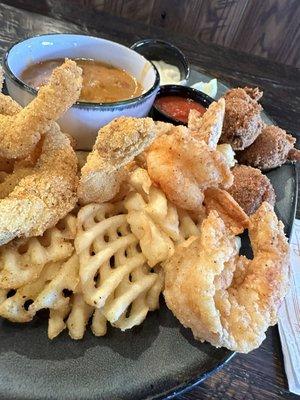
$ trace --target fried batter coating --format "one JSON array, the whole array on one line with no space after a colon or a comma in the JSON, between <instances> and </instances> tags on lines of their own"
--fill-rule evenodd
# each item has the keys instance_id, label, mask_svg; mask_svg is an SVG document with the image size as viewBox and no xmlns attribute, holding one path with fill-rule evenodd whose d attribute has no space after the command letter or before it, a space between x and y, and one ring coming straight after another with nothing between
<instances>
[{"instance_id":1,"label":"fried batter coating","mask_svg":"<svg viewBox=\"0 0 300 400\"><path fill-rule=\"evenodd\" d=\"M50 129L44 136L42 148L42 152L31 172L19 181L8 197L0 200L0 245L4 244L16 237L24 237L37 236L43 234L46 229L53 226L71 210L75 206L77 199L76 193L77 183L76 170L77 172L77 160L68 138L60 131L59 127L56 123L52 123Z\"/></svg>"},{"instance_id":2,"label":"fried batter coating","mask_svg":"<svg viewBox=\"0 0 300 400\"><path fill-rule=\"evenodd\" d=\"M258 169L243 165L236 165L232 170L234 177L233 185L228 189L228 191L248 215L250 215L257 211L261 204L265 201L274 206L276 197L275 194L274 189L269 179Z\"/></svg>"},{"instance_id":3,"label":"fried batter coating","mask_svg":"<svg viewBox=\"0 0 300 400\"><path fill-rule=\"evenodd\" d=\"M229 90L224 96L225 102L225 114L223 128L220 143L229 143L234 150L241 150L251 145L261 132L263 126L263 122L260 115L262 108L257 101L263 95L257 88L253 89L245 87L247 88L237 88Z\"/></svg>"},{"instance_id":4,"label":"fried batter coating","mask_svg":"<svg viewBox=\"0 0 300 400\"><path fill-rule=\"evenodd\" d=\"M210 187L219 187L226 188L232 185L233 179L232 175L225 159L222 154L215 150L210 148L204 141L198 140L191 135L189 129L183 126L177 126L172 135L162 135L156 139L150 148L147 154L147 165L150 178L161 187L166 196L177 206L186 210L200 212L203 206L202 205L204 197L203 191Z\"/></svg>"},{"instance_id":5,"label":"fried batter coating","mask_svg":"<svg viewBox=\"0 0 300 400\"><path fill-rule=\"evenodd\" d=\"M126 174L125 166L127 165L148 146L150 145L156 136L157 130L155 123L151 118L141 118L121 117L114 120L99 130L97 138L92 152L88 155L87 160L81 171L81 176L78 189L78 196L81 203L86 204L93 202L105 202L111 200L117 194L121 184Z\"/></svg>"},{"instance_id":6,"label":"fried batter coating","mask_svg":"<svg viewBox=\"0 0 300 400\"><path fill-rule=\"evenodd\" d=\"M294 148L296 140L293 136L286 133L286 131L276 126L271 125L269 126L265 126L261 133L252 145L242 152L238 153L239 162L264 170L269 170L283 165L287 160L292 161L300 161L300 151Z\"/></svg>"},{"instance_id":7,"label":"fried batter coating","mask_svg":"<svg viewBox=\"0 0 300 400\"><path fill-rule=\"evenodd\" d=\"M205 191L204 204L206 209L207 215L211 210L216 210L221 218L222 218L226 226L236 235L241 233L248 228L249 224L249 218L241 207L231 195L227 191L217 188L210 188Z\"/></svg>"},{"instance_id":8,"label":"fried batter coating","mask_svg":"<svg viewBox=\"0 0 300 400\"><path fill-rule=\"evenodd\" d=\"M2 111L0 117L0 157L9 158L24 158L32 151L40 139L42 134L48 129L51 122L57 120L79 97L82 84L82 70L78 67L74 61L67 60L64 64L54 70L48 84L40 88L37 97L23 109L15 106L15 103L7 96L1 95L0 102L0 111Z\"/></svg>"},{"instance_id":9,"label":"fried batter coating","mask_svg":"<svg viewBox=\"0 0 300 400\"><path fill-rule=\"evenodd\" d=\"M238 257L238 245L235 238L225 226L218 214L214 211L203 221L199 238L179 246L172 257L164 264L165 274L165 289L164 294L167 305L184 326L191 328L195 337L202 341L207 341L217 347L226 347L231 350L246 353L258 347L264 339L267 328L277 322L277 311L287 291L288 281L288 268L289 247L283 231L283 224L279 222L271 206L267 202L263 204L251 218L249 233L255 259L249 260L242 256Z\"/></svg>"},{"instance_id":10,"label":"fried batter coating","mask_svg":"<svg viewBox=\"0 0 300 400\"><path fill-rule=\"evenodd\" d=\"M222 97L218 102L213 102L208 108L206 112L202 115L196 110L191 110L189 114L188 123L188 127L191 131L194 137L204 141L210 147L215 150L216 148L222 132L222 128L224 119L225 109L225 101Z\"/></svg>"}]
</instances>

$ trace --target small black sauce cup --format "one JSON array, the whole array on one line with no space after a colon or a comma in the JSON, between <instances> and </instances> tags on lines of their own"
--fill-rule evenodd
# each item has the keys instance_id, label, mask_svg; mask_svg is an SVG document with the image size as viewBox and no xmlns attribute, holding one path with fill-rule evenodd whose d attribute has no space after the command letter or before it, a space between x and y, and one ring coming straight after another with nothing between
<instances>
[{"instance_id":1,"label":"small black sauce cup","mask_svg":"<svg viewBox=\"0 0 300 400\"><path fill-rule=\"evenodd\" d=\"M214 99L202 92L193 88L185 86L177 85L162 85L159 90L150 112L150 116L155 120L157 120L171 123L175 125L186 125L185 123L172 117L161 110L156 106L155 102L158 98L165 97L173 95L178 96L185 98L191 99L203 106L203 107L208 108L211 103L215 101Z\"/></svg>"},{"instance_id":2,"label":"small black sauce cup","mask_svg":"<svg viewBox=\"0 0 300 400\"><path fill-rule=\"evenodd\" d=\"M166 62L179 68L180 74L180 80L185 84L189 78L190 70L190 66L187 58L179 48L168 42L162 40L156 39L143 39L133 44L130 48L135 51L142 55L147 59L151 61L153 60L157 61L162 60Z\"/></svg>"}]
</instances>

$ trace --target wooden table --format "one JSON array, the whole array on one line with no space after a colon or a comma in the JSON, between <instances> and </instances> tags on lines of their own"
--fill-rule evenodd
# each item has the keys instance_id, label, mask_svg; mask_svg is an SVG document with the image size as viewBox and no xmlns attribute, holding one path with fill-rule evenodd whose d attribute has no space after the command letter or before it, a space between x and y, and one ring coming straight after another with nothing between
<instances>
[{"instance_id":1,"label":"wooden table","mask_svg":"<svg viewBox=\"0 0 300 400\"><path fill-rule=\"evenodd\" d=\"M192 64L196 65L199 71L206 72L235 86L242 85L256 85L264 90L263 105L268 114L283 128L297 136L299 145L300 133L300 70L269 62L264 59L225 49L221 47L209 45L165 32L157 28L153 29L140 24L126 21L106 15L97 15L79 12L76 19L80 25L50 18L11 7L0 3L0 54L12 43L24 37L42 33L57 32L89 33L118 41L128 45L141 38L150 37L158 37L172 42L184 51ZM269 329L267 338L259 349L254 351L247 355L238 355L226 366L199 386L191 391L178 397L183 400L202 399L280 399L284 398L293 399L298 397L288 393L280 344L277 327ZM300 217L300 211L298 206L297 216Z\"/></svg>"}]
</instances>

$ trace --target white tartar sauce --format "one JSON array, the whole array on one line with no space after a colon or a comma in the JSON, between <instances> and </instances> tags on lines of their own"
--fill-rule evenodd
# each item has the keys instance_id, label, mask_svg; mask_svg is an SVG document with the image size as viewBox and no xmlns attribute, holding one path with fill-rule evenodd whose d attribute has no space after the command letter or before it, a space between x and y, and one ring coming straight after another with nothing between
<instances>
[{"instance_id":1,"label":"white tartar sauce","mask_svg":"<svg viewBox=\"0 0 300 400\"><path fill-rule=\"evenodd\" d=\"M161 85L170 84L178 84L181 80L180 71L178 67L167 63L161 60L159 61L152 61L153 65L154 64L158 71L160 76L160 83Z\"/></svg>"}]
</instances>

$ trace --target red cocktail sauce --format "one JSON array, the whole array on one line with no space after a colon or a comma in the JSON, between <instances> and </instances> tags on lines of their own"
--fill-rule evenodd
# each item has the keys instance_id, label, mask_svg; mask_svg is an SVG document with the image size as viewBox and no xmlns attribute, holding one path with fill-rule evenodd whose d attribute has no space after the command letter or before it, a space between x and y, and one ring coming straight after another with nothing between
<instances>
[{"instance_id":1,"label":"red cocktail sauce","mask_svg":"<svg viewBox=\"0 0 300 400\"><path fill-rule=\"evenodd\" d=\"M155 100L155 106L161 111L167 115L180 121L186 124L188 121L188 116L191 109L195 109L201 113L202 116L206 110L206 108L192 99L174 95L168 95L159 98Z\"/></svg>"}]
</instances>

